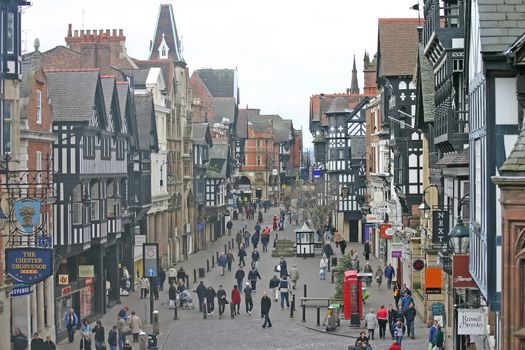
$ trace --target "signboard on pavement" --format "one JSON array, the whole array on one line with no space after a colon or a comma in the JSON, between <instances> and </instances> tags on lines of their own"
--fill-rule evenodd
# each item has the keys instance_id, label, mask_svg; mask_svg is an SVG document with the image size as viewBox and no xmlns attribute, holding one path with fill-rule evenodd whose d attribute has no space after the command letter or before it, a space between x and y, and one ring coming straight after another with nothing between
<instances>
[{"instance_id":1,"label":"signboard on pavement","mask_svg":"<svg viewBox=\"0 0 525 350\"><path fill-rule=\"evenodd\" d=\"M144 275L149 278L158 277L158 243L143 243L143 267Z\"/></svg>"}]
</instances>

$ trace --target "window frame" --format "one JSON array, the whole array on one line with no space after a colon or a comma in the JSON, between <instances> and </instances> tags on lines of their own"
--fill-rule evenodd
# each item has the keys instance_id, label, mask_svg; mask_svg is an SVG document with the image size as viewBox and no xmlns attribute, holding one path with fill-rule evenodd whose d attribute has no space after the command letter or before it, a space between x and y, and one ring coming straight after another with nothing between
<instances>
[{"instance_id":1,"label":"window frame","mask_svg":"<svg viewBox=\"0 0 525 350\"><path fill-rule=\"evenodd\" d=\"M38 89L37 89L35 93L36 95L36 124L41 125L42 123L42 91Z\"/></svg>"}]
</instances>

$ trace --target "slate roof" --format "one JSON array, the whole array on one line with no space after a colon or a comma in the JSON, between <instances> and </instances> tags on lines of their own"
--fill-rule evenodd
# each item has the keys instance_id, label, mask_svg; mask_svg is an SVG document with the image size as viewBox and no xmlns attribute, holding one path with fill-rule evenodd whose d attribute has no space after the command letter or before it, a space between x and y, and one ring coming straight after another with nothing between
<instances>
[{"instance_id":1,"label":"slate roof","mask_svg":"<svg viewBox=\"0 0 525 350\"><path fill-rule=\"evenodd\" d=\"M418 37L416 29L420 21L416 18L380 18L378 22L378 54L379 58L378 67L378 76L409 76L413 75L418 49Z\"/></svg>"},{"instance_id":2,"label":"slate roof","mask_svg":"<svg viewBox=\"0 0 525 350\"><path fill-rule=\"evenodd\" d=\"M229 122L232 123L234 122L235 114L235 98L213 98L212 105L213 103L213 118L215 122L222 122L224 117L225 118L229 119Z\"/></svg>"},{"instance_id":3,"label":"slate roof","mask_svg":"<svg viewBox=\"0 0 525 350\"><path fill-rule=\"evenodd\" d=\"M146 82L148 74L149 74L149 66L148 68L134 69L122 69L121 71L125 73L127 75L132 77L135 85L135 87L145 87Z\"/></svg>"},{"instance_id":4,"label":"slate roof","mask_svg":"<svg viewBox=\"0 0 525 350\"><path fill-rule=\"evenodd\" d=\"M314 95L310 97L310 121L315 122L320 122L324 126L328 126L328 120L326 117L326 113L330 106L333 100L338 97L342 97L346 100L348 109L352 110L367 96L360 94L323 94L319 95Z\"/></svg>"},{"instance_id":5,"label":"slate roof","mask_svg":"<svg viewBox=\"0 0 525 350\"><path fill-rule=\"evenodd\" d=\"M208 124L206 123L196 123L192 124L192 133L193 137L192 139L194 144L200 145L204 145L208 142L206 142L206 137L208 130Z\"/></svg>"},{"instance_id":6,"label":"slate roof","mask_svg":"<svg viewBox=\"0 0 525 350\"><path fill-rule=\"evenodd\" d=\"M151 61L147 61L135 60L135 62L140 69L145 69L146 73L144 79L144 85L146 80L148 72L149 72L149 68L156 67L162 68L161 69L163 76L167 88L171 93L171 91L173 84L169 83L170 75L170 63L165 61L154 61L156 60Z\"/></svg>"},{"instance_id":7,"label":"slate roof","mask_svg":"<svg viewBox=\"0 0 525 350\"><path fill-rule=\"evenodd\" d=\"M353 110L348 107L348 103L347 101L344 97L338 96L332 100L332 101L328 110L324 113L328 114L343 113L348 113L352 111Z\"/></svg>"},{"instance_id":8,"label":"slate roof","mask_svg":"<svg viewBox=\"0 0 525 350\"><path fill-rule=\"evenodd\" d=\"M115 83L115 78L113 77L101 77L101 83L103 92L104 100L105 107L107 112L109 112L111 108L114 89Z\"/></svg>"},{"instance_id":9,"label":"slate roof","mask_svg":"<svg viewBox=\"0 0 525 350\"><path fill-rule=\"evenodd\" d=\"M99 75L98 69L90 69L81 71L80 70L72 71L45 71L48 83L48 89L50 101L52 108L52 117L54 121L89 122L91 118L95 101L96 92Z\"/></svg>"},{"instance_id":10,"label":"slate roof","mask_svg":"<svg viewBox=\"0 0 525 350\"><path fill-rule=\"evenodd\" d=\"M232 69L200 69L195 71L213 97L235 97L235 71Z\"/></svg>"},{"instance_id":11,"label":"slate roof","mask_svg":"<svg viewBox=\"0 0 525 350\"><path fill-rule=\"evenodd\" d=\"M502 52L508 49L518 37L522 35L524 31L523 26L523 22L525 19L525 13L523 9L525 4L525 0L502 0L498 1L490 0L478 0L478 6L480 31L481 49L482 52Z\"/></svg>"},{"instance_id":12,"label":"slate roof","mask_svg":"<svg viewBox=\"0 0 525 350\"><path fill-rule=\"evenodd\" d=\"M499 170L500 170L501 175L508 176L525 176L525 122L514 146L511 152Z\"/></svg>"},{"instance_id":13,"label":"slate roof","mask_svg":"<svg viewBox=\"0 0 525 350\"><path fill-rule=\"evenodd\" d=\"M210 150L210 159L206 175L207 178L225 178L226 176L227 165L228 153L228 144L214 144Z\"/></svg>"},{"instance_id":14,"label":"slate roof","mask_svg":"<svg viewBox=\"0 0 525 350\"><path fill-rule=\"evenodd\" d=\"M260 109L239 109L238 112L237 123L236 125L237 135L242 138L247 138L248 120L249 122L250 118L256 117L260 115Z\"/></svg>"},{"instance_id":15,"label":"slate roof","mask_svg":"<svg viewBox=\"0 0 525 350\"><path fill-rule=\"evenodd\" d=\"M274 121L273 128L273 132L275 140L276 141L280 142L284 142L289 141L289 136L291 132L293 132L292 120L276 120L278 121Z\"/></svg>"},{"instance_id":16,"label":"slate roof","mask_svg":"<svg viewBox=\"0 0 525 350\"><path fill-rule=\"evenodd\" d=\"M174 14L173 13L173 8L171 4L160 4L159 13L150 52L150 59L159 59L159 53L158 49L163 39L164 39L169 49L168 55L173 59L180 61L184 61L180 48L181 46L177 31Z\"/></svg>"},{"instance_id":17,"label":"slate roof","mask_svg":"<svg viewBox=\"0 0 525 350\"><path fill-rule=\"evenodd\" d=\"M421 88L424 118L424 122L433 122L435 118L435 99L434 76L433 67L428 59L424 54L424 47L423 43L418 43L418 60L419 64L420 74L419 78L421 83Z\"/></svg>"},{"instance_id":18,"label":"slate roof","mask_svg":"<svg viewBox=\"0 0 525 350\"><path fill-rule=\"evenodd\" d=\"M152 145L156 143L154 129L156 127L153 122L154 119L153 100L152 96L148 94L149 95L138 95L134 97L136 113L139 149L139 150L144 151L149 151Z\"/></svg>"},{"instance_id":19,"label":"slate roof","mask_svg":"<svg viewBox=\"0 0 525 350\"><path fill-rule=\"evenodd\" d=\"M442 165L448 167L465 167L469 165L470 159L470 155L469 148L465 149L456 153L457 152L446 154L435 164L437 165Z\"/></svg>"}]
</instances>

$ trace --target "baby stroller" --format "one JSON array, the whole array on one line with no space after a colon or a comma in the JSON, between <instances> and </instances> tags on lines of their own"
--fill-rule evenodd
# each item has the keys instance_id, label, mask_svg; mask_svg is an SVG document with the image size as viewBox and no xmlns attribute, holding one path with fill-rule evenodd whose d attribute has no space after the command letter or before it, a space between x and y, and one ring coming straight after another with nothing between
<instances>
[{"instance_id":1,"label":"baby stroller","mask_svg":"<svg viewBox=\"0 0 525 350\"><path fill-rule=\"evenodd\" d=\"M192 303L192 297L191 293L187 290L185 290L180 293L179 294L180 305L182 309L194 309L194 305Z\"/></svg>"}]
</instances>

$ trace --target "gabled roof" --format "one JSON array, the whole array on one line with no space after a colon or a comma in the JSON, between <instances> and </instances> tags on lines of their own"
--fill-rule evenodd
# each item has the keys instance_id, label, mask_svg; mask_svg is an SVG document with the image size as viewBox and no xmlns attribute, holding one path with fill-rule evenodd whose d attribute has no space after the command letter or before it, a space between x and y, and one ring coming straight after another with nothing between
<instances>
[{"instance_id":1,"label":"gabled roof","mask_svg":"<svg viewBox=\"0 0 525 350\"><path fill-rule=\"evenodd\" d=\"M194 144L199 145L205 145L209 143L211 145L212 141L208 123L195 123L193 124L192 125L192 140Z\"/></svg>"},{"instance_id":2,"label":"gabled roof","mask_svg":"<svg viewBox=\"0 0 525 350\"><path fill-rule=\"evenodd\" d=\"M174 85L169 82L171 77L170 73L172 70L172 65L167 61L162 61L158 60L148 61L135 60L135 62L140 69L142 69L149 70L149 69L154 67L158 67L161 69L164 80L167 88L170 93L173 86ZM144 78L144 82L146 80L147 76Z\"/></svg>"},{"instance_id":3,"label":"gabled roof","mask_svg":"<svg viewBox=\"0 0 525 350\"><path fill-rule=\"evenodd\" d=\"M89 122L92 116L95 102L97 87L99 80L99 73L98 69L88 69L86 70L65 71L51 70L46 70L45 73L47 77L50 103L52 107L52 117L54 121Z\"/></svg>"},{"instance_id":4,"label":"gabled roof","mask_svg":"<svg viewBox=\"0 0 525 350\"><path fill-rule=\"evenodd\" d=\"M137 121L138 137L138 145L140 151L148 151L158 149L158 144L154 111L153 97L150 93L146 95L137 95L134 97Z\"/></svg>"},{"instance_id":5,"label":"gabled roof","mask_svg":"<svg viewBox=\"0 0 525 350\"><path fill-rule=\"evenodd\" d=\"M229 144L214 144L210 151L209 161L208 168L206 174L206 178L226 178L228 154Z\"/></svg>"},{"instance_id":6,"label":"gabled roof","mask_svg":"<svg viewBox=\"0 0 525 350\"><path fill-rule=\"evenodd\" d=\"M260 109L255 109L251 108L253 109L239 109L238 111L238 115L236 127L237 136L241 138L247 138L248 122L249 119L255 116L259 116L260 114Z\"/></svg>"},{"instance_id":7,"label":"gabled roof","mask_svg":"<svg viewBox=\"0 0 525 350\"><path fill-rule=\"evenodd\" d=\"M380 18L378 21L378 72L377 70L378 77L387 76L409 76L413 75L416 61L418 46L418 37L416 29L419 25L419 20L416 18Z\"/></svg>"},{"instance_id":8,"label":"gabled roof","mask_svg":"<svg viewBox=\"0 0 525 350\"><path fill-rule=\"evenodd\" d=\"M310 122L312 123L319 122L323 126L328 126L328 120L326 116L326 113L335 98L340 97L344 98L347 103L347 109L352 110L368 95L358 94L337 94L326 94L314 95L310 97ZM309 126L312 127L312 124Z\"/></svg>"},{"instance_id":9,"label":"gabled roof","mask_svg":"<svg viewBox=\"0 0 525 350\"><path fill-rule=\"evenodd\" d=\"M112 110L112 102L114 98L118 99L118 94L115 94L115 76L101 76L101 82L104 99L104 102L106 111L106 115L109 120L111 114L112 119L113 118L112 122L114 127L114 131L120 131L121 129L120 110ZM121 106L117 106L118 109ZM110 115L110 111L112 112Z\"/></svg>"},{"instance_id":10,"label":"gabled roof","mask_svg":"<svg viewBox=\"0 0 525 350\"><path fill-rule=\"evenodd\" d=\"M200 69L195 71L207 89L213 97L236 97L235 86L235 71L232 69Z\"/></svg>"},{"instance_id":11,"label":"gabled roof","mask_svg":"<svg viewBox=\"0 0 525 350\"><path fill-rule=\"evenodd\" d=\"M181 44L178 36L172 4L161 4L159 10L157 21L149 56L150 59L160 59L158 48L164 40L169 49L168 56L171 60L184 61L182 55Z\"/></svg>"},{"instance_id":12,"label":"gabled roof","mask_svg":"<svg viewBox=\"0 0 525 350\"><path fill-rule=\"evenodd\" d=\"M493 0L478 0L479 24L479 32L481 43L481 52L502 52L508 49L523 32L523 7L525 4L525 0L517 0L501 3L497 3Z\"/></svg>"},{"instance_id":13,"label":"gabled roof","mask_svg":"<svg viewBox=\"0 0 525 350\"><path fill-rule=\"evenodd\" d=\"M127 82L117 82L116 86L116 90L118 95L119 107L121 119L121 126L125 126L125 129L121 128L121 132L125 132L131 135L134 134L134 130L137 128L133 125L133 121L131 115L126 117L127 106L129 102L129 109L128 113L132 114L131 108L130 97L130 93L129 86ZM131 118L128 120L127 118Z\"/></svg>"},{"instance_id":14,"label":"gabled roof","mask_svg":"<svg viewBox=\"0 0 525 350\"><path fill-rule=\"evenodd\" d=\"M338 96L334 99L333 99L328 110L324 113L328 114L349 113L353 110L349 108L348 109L348 104L347 100L343 97L342 96Z\"/></svg>"},{"instance_id":15,"label":"gabled roof","mask_svg":"<svg viewBox=\"0 0 525 350\"><path fill-rule=\"evenodd\" d=\"M140 68L138 69L122 69L121 71L125 73L128 76L132 77L134 85L137 88L144 88L146 83L147 77L149 72L149 68Z\"/></svg>"},{"instance_id":16,"label":"gabled roof","mask_svg":"<svg viewBox=\"0 0 525 350\"><path fill-rule=\"evenodd\" d=\"M290 134L293 133L293 128L292 121L290 120L275 120L273 126L273 132L275 140L276 141L281 142L285 142L289 141Z\"/></svg>"}]
</instances>

